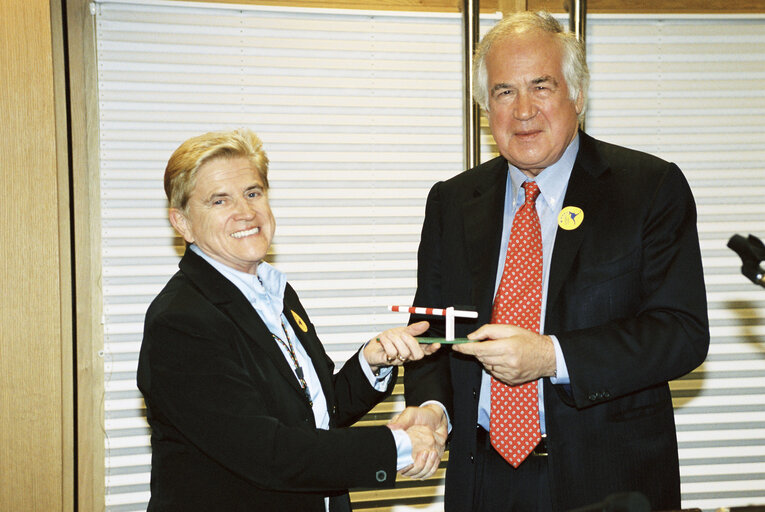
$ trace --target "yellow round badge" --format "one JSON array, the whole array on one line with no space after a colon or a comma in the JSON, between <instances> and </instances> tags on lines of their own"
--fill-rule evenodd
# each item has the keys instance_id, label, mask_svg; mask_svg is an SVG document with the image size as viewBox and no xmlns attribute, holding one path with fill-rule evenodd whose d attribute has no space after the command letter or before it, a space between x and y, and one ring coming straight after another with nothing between
<instances>
[{"instance_id":1,"label":"yellow round badge","mask_svg":"<svg viewBox=\"0 0 765 512\"><path fill-rule=\"evenodd\" d=\"M291 310L292 315L298 326L305 334L308 330L307 326L305 322L295 311Z\"/></svg>"},{"instance_id":2,"label":"yellow round badge","mask_svg":"<svg viewBox=\"0 0 765 512\"><path fill-rule=\"evenodd\" d=\"M572 230L578 228L582 223L584 215L582 209L572 206L568 206L562 209L558 217L558 225L565 230Z\"/></svg>"}]
</instances>

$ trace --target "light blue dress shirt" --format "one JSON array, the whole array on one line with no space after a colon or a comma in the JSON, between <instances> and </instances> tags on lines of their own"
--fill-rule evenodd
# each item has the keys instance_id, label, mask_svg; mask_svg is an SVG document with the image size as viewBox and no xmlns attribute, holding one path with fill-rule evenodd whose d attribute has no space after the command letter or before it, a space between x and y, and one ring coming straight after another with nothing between
<instances>
[{"instance_id":1,"label":"light blue dress shirt","mask_svg":"<svg viewBox=\"0 0 765 512\"><path fill-rule=\"evenodd\" d=\"M271 332L283 340L291 342L298 362L304 373L304 377L311 400L316 427L325 430L329 429L329 414L326 400L318 376L310 358L283 313L283 301L286 284L286 275L266 262L259 263L257 267L257 276L236 270L208 256L194 243L188 247L205 260L238 288L250 303ZM397 469L399 470L413 463L411 440L406 432L394 429L393 434L397 450ZM376 377L372 371L361 350L358 355L360 364L370 384L378 391L383 391L388 387L393 367L382 367ZM274 340L279 348L298 379L295 367L287 347Z\"/></svg>"},{"instance_id":2,"label":"light blue dress shirt","mask_svg":"<svg viewBox=\"0 0 765 512\"><path fill-rule=\"evenodd\" d=\"M541 191L536 201L536 208L542 233L543 254L542 303L539 332L543 333L546 311L545 307L547 298L550 265L558 223L557 219L562 207L569 180L579 147L579 139L578 134L557 162L543 170L532 180L516 167L509 165L509 176L506 187L503 218L503 228L494 294L496 294L503 272L513 219L516 212L525 202L525 193L522 185L525 181L535 181ZM482 376L478 415L478 424L487 430L490 430L491 375L484 370ZM556 376L551 378L552 384L569 384L569 377L559 342L555 336L551 336L554 345L556 358ZM538 379L538 390L541 434L545 434L544 407L542 379Z\"/></svg>"}]
</instances>

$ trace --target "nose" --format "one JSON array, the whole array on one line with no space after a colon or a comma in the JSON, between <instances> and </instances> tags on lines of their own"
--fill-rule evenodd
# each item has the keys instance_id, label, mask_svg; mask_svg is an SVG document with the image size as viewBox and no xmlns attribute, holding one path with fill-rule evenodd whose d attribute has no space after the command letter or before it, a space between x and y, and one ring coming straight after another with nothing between
<instances>
[{"instance_id":1,"label":"nose","mask_svg":"<svg viewBox=\"0 0 765 512\"><path fill-rule=\"evenodd\" d=\"M249 202L241 198L235 202L234 207L234 213L236 218L245 220L253 218L255 214L255 210Z\"/></svg>"},{"instance_id":2,"label":"nose","mask_svg":"<svg viewBox=\"0 0 765 512\"><path fill-rule=\"evenodd\" d=\"M530 95L523 93L519 93L516 99L513 114L516 119L520 121L525 121L533 118L538 111L531 98Z\"/></svg>"}]
</instances>

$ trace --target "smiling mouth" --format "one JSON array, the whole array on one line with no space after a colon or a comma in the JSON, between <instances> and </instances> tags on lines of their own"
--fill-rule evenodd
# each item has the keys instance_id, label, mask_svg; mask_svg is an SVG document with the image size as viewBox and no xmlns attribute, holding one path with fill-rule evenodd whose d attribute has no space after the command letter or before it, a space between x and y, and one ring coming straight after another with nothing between
<instances>
[{"instance_id":1,"label":"smiling mouth","mask_svg":"<svg viewBox=\"0 0 765 512\"><path fill-rule=\"evenodd\" d=\"M243 231L236 232L231 234L230 236L238 239L253 235L259 233L260 229L259 227L256 227L251 229Z\"/></svg>"}]
</instances>

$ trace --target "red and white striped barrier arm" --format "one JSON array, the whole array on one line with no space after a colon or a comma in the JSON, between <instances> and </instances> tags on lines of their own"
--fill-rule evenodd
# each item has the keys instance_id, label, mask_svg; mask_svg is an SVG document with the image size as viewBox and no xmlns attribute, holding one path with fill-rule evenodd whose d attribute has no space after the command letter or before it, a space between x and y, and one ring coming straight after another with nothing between
<instances>
[{"instance_id":1,"label":"red and white striped barrier arm","mask_svg":"<svg viewBox=\"0 0 765 512\"><path fill-rule=\"evenodd\" d=\"M474 311L470 311L454 310L451 308L443 309L420 307L390 305L388 310L395 312L404 312L412 314L416 314L436 316L448 316L448 310L452 309L454 317L473 318L478 318L478 313Z\"/></svg>"}]
</instances>

